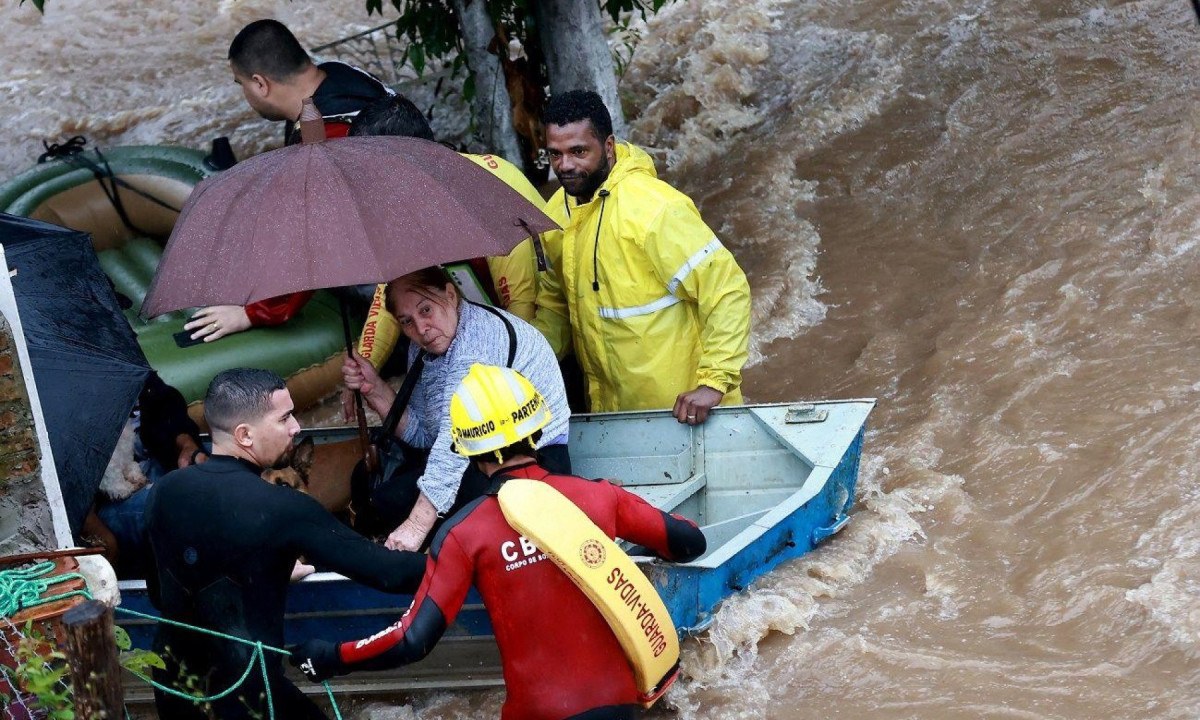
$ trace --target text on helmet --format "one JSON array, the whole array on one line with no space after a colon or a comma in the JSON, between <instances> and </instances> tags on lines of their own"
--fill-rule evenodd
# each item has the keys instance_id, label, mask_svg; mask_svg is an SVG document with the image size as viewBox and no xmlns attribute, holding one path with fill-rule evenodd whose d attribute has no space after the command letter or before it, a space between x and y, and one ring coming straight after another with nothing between
<instances>
[{"instance_id":1,"label":"text on helmet","mask_svg":"<svg viewBox=\"0 0 1200 720\"><path fill-rule=\"evenodd\" d=\"M539 407L541 403L541 395L535 394L532 398L516 410L511 413L513 423L522 421L531 416Z\"/></svg>"},{"instance_id":2,"label":"text on helmet","mask_svg":"<svg viewBox=\"0 0 1200 720\"><path fill-rule=\"evenodd\" d=\"M471 439L478 438L495 431L495 421L489 420L478 425L460 430L459 435L463 438Z\"/></svg>"}]
</instances>

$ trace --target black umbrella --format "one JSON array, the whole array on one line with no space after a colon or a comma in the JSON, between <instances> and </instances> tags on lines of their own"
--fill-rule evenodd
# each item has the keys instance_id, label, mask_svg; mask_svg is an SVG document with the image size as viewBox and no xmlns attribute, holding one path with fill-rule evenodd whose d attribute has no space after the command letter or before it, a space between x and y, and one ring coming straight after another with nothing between
<instances>
[{"instance_id":1,"label":"black umbrella","mask_svg":"<svg viewBox=\"0 0 1200 720\"><path fill-rule=\"evenodd\" d=\"M72 532L77 536L123 427L151 370L119 305L114 290L99 265L89 234L0 212L0 237L12 276L12 283L67 513Z\"/></svg>"}]
</instances>

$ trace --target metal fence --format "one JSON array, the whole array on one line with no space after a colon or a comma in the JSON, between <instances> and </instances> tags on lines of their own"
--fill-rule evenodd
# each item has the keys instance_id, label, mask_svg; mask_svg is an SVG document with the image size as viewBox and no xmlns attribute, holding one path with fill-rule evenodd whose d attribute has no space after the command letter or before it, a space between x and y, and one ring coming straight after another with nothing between
<instances>
[{"instance_id":1,"label":"metal fence","mask_svg":"<svg viewBox=\"0 0 1200 720\"><path fill-rule=\"evenodd\" d=\"M310 53L320 60L337 60L366 70L390 87L402 92L417 86L440 85L450 74L450 68L438 66L432 63L420 76L405 59L406 44L404 40L397 38L395 30L397 21L392 21L311 49Z\"/></svg>"}]
</instances>

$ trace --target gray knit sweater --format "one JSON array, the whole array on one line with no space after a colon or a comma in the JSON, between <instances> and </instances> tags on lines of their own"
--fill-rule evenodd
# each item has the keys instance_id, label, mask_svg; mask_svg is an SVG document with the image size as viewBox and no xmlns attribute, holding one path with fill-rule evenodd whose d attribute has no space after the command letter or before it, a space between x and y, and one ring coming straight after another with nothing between
<instances>
[{"instance_id":1,"label":"gray knit sweater","mask_svg":"<svg viewBox=\"0 0 1200 720\"><path fill-rule=\"evenodd\" d=\"M424 475L418 481L418 486L439 512L447 512L452 506L469 460L452 451L449 410L451 397L473 363L505 366L509 352L509 336L503 322L488 310L465 301L461 303L457 332L446 353L439 357L426 356L424 369L411 397L408 422L401 439L415 447L431 449ZM542 394L552 415L550 423L544 428L538 447L554 441L566 442L570 415L561 374L555 355L545 338L532 325L509 313L499 310L512 323L516 338L516 352L512 367L524 375ZM414 342L409 349L408 365L412 365L419 349Z\"/></svg>"}]
</instances>

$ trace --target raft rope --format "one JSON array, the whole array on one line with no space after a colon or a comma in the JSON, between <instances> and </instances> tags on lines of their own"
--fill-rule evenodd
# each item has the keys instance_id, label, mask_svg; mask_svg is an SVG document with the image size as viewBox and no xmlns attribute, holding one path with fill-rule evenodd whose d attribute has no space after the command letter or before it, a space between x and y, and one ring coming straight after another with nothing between
<instances>
[{"instance_id":1,"label":"raft rope","mask_svg":"<svg viewBox=\"0 0 1200 720\"><path fill-rule=\"evenodd\" d=\"M43 141L44 152L37 160L38 164L43 164L50 160L59 160L77 168L91 171L103 191L125 225L133 232L145 235L145 232L134 225L123 204L117 188L123 188L175 213L181 213L180 209L138 188L116 176L107 159L98 148L93 148L97 160L93 160L85 153L86 137L77 135L60 144Z\"/></svg>"},{"instance_id":2,"label":"raft rope","mask_svg":"<svg viewBox=\"0 0 1200 720\"><path fill-rule=\"evenodd\" d=\"M210 702L224 698L233 692L245 682L256 663L261 670L268 703L269 718L275 717L272 695L270 689L264 651L274 652L287 657L291 655L289 651L235 636L124 608L118 607L116 611L139 618L169 625L230 641L236 642L251 646L254 650L246 669L238 680L231 686L222 692L208 697L196 697L158 683L147 677L139 676L145 681L155 688L170 695L197 703ZM340 710L328 681L324 681L323 685L330 701L336 720L343 720Z\"/></svg>"},{"instance_id":3,"label":"raft rope","mask_svg":"<svg viewBox=\"0 0 1200 720\"><path fill-rule=\"evenodd\" d=\"M85 589L71 591L43 597L51 585L74 579L86 580L79 572L47 577L57 567L53 561L44 561L27 566L0 571L0 617L7 619L24 609L47 604L75 596L91 599L91 594ZM292 655L286 650L200 627L123 608L117 606L116 611L135 617L169 625L230 641L246 644L254 648L247 666L239 679L224 691L210 696L194 696L157 682L145 675L133 673L154 688L172 696L198 704L216 701L227 697L243 685L256 665L261 671L268 704L268 717L274 719L275 713L265 655L266 650L286 656ZM329 682L323 684L337 720L343 719Z\"/></svg>"}]
</instances>

